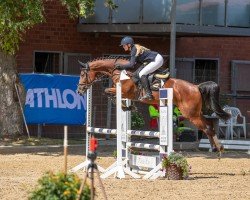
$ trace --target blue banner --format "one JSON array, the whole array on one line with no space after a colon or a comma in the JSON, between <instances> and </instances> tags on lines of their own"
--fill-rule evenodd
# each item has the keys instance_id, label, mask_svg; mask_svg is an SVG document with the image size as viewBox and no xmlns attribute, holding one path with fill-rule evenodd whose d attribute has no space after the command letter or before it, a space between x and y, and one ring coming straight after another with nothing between
<instances>
[{"instance_id":1,"label":"blue banner","mask_svg":"<svg viewBox=\"0 0 250 200\"><path fill-rule=\"evenodd\" d=\"M57 75L45 74L20 74L21 80L26 90L25 114L26 120L28 124L51 124L74 125L81 125L85 124L86 118L86 95L82 96L78 95L76 91L79 78L78 76Z\"/></svg>"}]
</instances>

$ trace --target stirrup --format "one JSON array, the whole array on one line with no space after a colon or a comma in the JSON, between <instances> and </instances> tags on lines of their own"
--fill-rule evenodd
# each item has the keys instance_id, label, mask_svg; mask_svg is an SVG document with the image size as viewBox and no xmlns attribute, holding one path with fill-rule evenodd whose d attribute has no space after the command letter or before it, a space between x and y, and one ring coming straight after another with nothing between
<instances>
[{"instance_id":1,"label":"stirrup","mask_svg":"<svg viewBox=\"0 0 250 200\"><path fill-rule=\"evenodd\" d=\"M167 79L169 77L170 73L168 72L165 74L155 74L154 76L157 78L163 79Z\"/></svg>"}]
</instances>

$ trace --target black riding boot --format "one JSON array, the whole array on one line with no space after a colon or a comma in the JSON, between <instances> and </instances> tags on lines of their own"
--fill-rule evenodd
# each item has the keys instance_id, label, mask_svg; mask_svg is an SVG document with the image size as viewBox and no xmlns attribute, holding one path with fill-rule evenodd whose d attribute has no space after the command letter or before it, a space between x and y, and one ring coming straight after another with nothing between
<instances>
[{"instance_id":1,"label":"black riding boot","mask_svg":"<svg viewBox=\"0 0 250 200\"><path fill-rule=\"evenodd\" d=\"M146 94L142 97L138 100L153 100L154 97L153 97L150 87L147 76L145 75L144 74L141 78L142 87L144 88Z\"/></svg>"}]
</instances>

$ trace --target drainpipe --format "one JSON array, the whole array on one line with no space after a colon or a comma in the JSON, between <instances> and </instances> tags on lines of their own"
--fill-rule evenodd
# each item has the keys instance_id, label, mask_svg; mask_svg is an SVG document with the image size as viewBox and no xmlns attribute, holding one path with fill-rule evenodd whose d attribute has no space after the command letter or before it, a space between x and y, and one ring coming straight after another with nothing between
<instances>
[{"instance_id":1,"label":"drainpipe","mask_svg":"<svg viewBox=\"0 0 250 200\"><path fill-rule=\"evenodd\" d=\"M171 27L170 44L170 73L171 77L176 77L175 60L176 43L176 0L172 0L171 13L171 20L170 18L171 23Z\"/></svg>"}]
</instances>

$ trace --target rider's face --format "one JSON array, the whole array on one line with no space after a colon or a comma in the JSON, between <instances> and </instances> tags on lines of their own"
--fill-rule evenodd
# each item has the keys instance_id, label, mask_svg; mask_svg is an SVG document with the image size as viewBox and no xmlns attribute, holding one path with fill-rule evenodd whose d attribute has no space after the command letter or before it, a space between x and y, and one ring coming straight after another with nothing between
<instances>
[{"instance_id":1,"label":"rider's face","mask_svg":"<svg viewBox=\"0 0 250 200\"><path fill-rule=\"evenodd\" d=\"M125 44L124 46L123 44L123 49L126 51L130 50L130 45L129 44Z\"/></svg>"}]
</instances>

